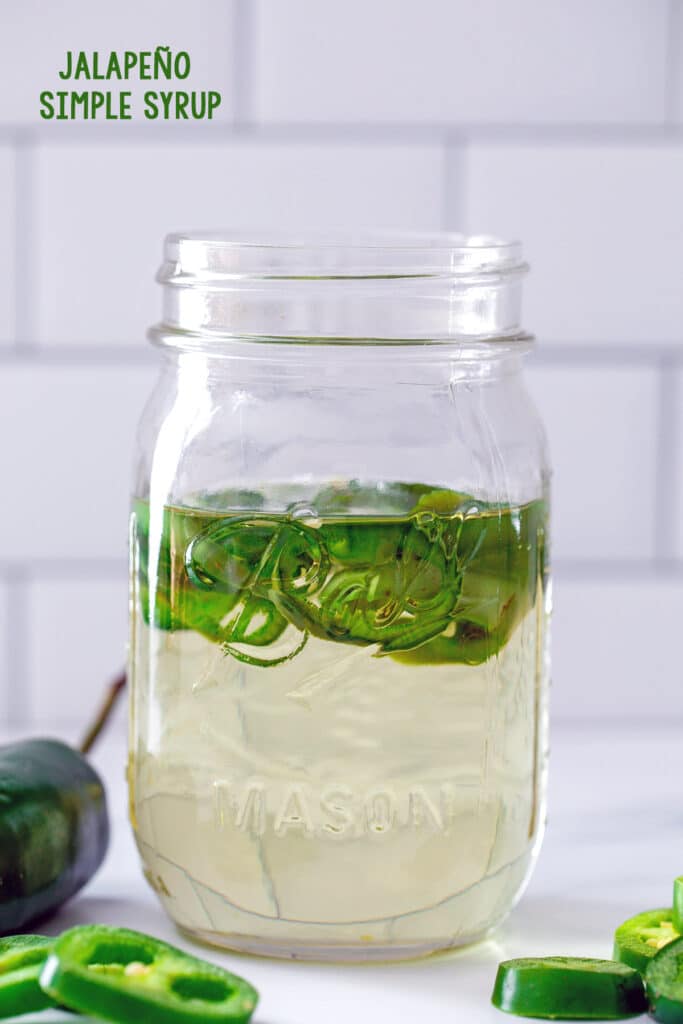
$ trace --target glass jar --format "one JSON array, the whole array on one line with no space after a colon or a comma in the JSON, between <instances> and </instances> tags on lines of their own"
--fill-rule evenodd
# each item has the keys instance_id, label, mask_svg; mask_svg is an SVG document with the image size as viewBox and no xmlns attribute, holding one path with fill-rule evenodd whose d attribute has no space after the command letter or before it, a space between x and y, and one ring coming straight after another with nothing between
<instances>
[{"instance_id":1,"label":"glass jar","mask_svg":"<svg viewBox=\"0 0 683 1024\"><path fill-rule=\"evenodd\" d=\"M523 263L519 245L453 235L268 241L198 233L168 236L162 268L163 320L150 334L163 353L161 373L141 423L131 529L130 814L147 878L176 924L202 940L244 951L299 958L382 959L413 956L478 940L508 913L529 877L544 820L548 584L548 474L543 430L521 379L521 358L532 342L519 323Z\"/></svg>"}]
</instances>

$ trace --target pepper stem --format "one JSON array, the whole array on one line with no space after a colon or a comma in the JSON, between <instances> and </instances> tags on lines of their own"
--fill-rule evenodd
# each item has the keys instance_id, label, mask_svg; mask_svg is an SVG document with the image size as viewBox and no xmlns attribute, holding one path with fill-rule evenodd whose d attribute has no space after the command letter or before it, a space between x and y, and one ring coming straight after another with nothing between
<instances>
[{"instance_id":1,"label":"pepper stem","mask_svg":"<svg viewBox=\"0 0 683 1024\"><path fill-rule=\"evenodd\" d=\"M119 673L111 682L93 720L89 726L78 748L81 754L86 755L90 752L107 724L120 696L126 685L127 678L125 670Z\"/></svg>"}]
</instances>

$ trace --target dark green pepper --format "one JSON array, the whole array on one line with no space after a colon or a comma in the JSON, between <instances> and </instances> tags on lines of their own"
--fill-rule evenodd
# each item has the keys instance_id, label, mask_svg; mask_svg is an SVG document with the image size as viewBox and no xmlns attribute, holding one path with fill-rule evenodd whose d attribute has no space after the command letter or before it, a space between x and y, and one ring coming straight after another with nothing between
<instances>
[{"instance_id":1,"label":"dark green pepper","mask_svg":"<svg viewBox=\"0 0 683 1024\"><path fill-rule=\"evenodd\" d=\"M55 1000L73 1010L105 1020L136 1024L247 1024L258 1001L258 994L250 984L241 978L152 937L130 930L94 925L73 928L58 937L40 976L40 984Z\"/></svg>"},{"instance_id":2,"label":"dark green pepper","mask_svg":"<svg viewBox=\"0 0 683 1024\"><path fill-rule=\"evenodd\" d=\"M36 739L0 747L0 933L14 932L47 915L72 896L90 879L103 861L108 846L109 828L104 788L99 776L83 757L72 748L56 740Z\"/></svg>"}]
</instances>

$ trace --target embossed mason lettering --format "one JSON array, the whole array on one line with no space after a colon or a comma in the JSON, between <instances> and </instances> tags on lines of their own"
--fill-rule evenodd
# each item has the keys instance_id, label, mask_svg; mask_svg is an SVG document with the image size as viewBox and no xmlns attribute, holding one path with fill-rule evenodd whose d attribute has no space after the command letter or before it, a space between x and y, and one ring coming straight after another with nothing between
<instances>
[{"instance_id":1,"label":"embossed mason lettering","mask_svg":"<svg viewBox=\"0 0 683 1024\"><path fill-rule=\"evenodd\" d=\"M371 832L382 833L389 831L395 823L396 809L396 800L391 790L377 790L366 797L365 804L367 829Z\"/></svg>"},{"instance_id":2,"label":"embossed mason lettering","mask_svg":"<svg viewBox=\"0 0 683 1024\"><path fill-rule=\"evenodd\" d=\"M280 838L291 836L327 838L331 840L369 835L381 836L399 829L446 832L456 817L458 784L451 782L403 785L385 784L363 789L343 783L334 783L317 787L312 784L251 777L245 780L218 779L213 784L214 820L219 831L239 830L255 837L270 835Z\"/></svg>"},{"instance_id":3,"label":"embossed mason lettering","mask_svg":"<svg viewBox=\"0 0 683 1024\"><path fill-rule=\"evenodd\" d=\"M244 831L253 831L260 835L265 831L265 800L263 783L253 782L244 790L241 800L237 803L235 817L235 825Z\"/></svg>"},{"instance_id":4,"label":"embossed mason lettering","mask_svg":"<svg viewBox=\"0 0 683 1024\"><path fill-rule=\"evenodd\" d=\"M290 830L302 831L308 833L313 833L314 829L313 823L308 810L306 798L302 786L294 785L287 788L286 796L275 817L274 826L274 832L280 836L284 836Z\"/></svg>"},{"instance_id":5,"label":"embossed mason lettering","mask_svg":"<svg viewBox=\"0 0 683 1024\"><path fill-rule=\"evenodd\" d=\"M436 831L443 831L443 813L440 805L436 803L432 797L422 785L415 785L409 792L409 809L412 821L416 828L430 821Z\"/></svg>"},{"instance_id":6,"label":"embossed mason lettering","mask_svg":"<svg viewBox=\"0 0 683 1024\"><path fill-rule=\"evenodd\" d=\"M325 820L322 826L322 831L332 836L341 836L350 831L353 825L353 819L351 809L351 805L353 798L353 792L348 786L339 785L326 788L322 790L320 803L322 812Z\"/></svg>"}]
</instances>

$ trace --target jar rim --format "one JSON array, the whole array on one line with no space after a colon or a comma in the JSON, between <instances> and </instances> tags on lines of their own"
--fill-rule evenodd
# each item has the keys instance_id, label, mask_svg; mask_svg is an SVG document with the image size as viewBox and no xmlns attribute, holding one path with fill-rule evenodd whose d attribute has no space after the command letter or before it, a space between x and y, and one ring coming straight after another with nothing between
<instances>
[{"instance_id":1,"label":"jar rim","mask_svg":"<svg viewBox=\"0 0 683 1024\"><path fill-rule=\"evenodd\" d=\"M180 333L203 339L214 347L227 338L317 339L322 343L366 343L371 340L429 343L464 339L518 338L521 332L521 283L527 267L522 258L521 244L486 235L466 235L449 232L369 231L308 231L303 233L211 230L169 233L164 242L164 259L156 280L162 284L162 319L157 332L173 340Z\"/></svg>"},{"instance_id":2,"label":"jar rim","mask_svg":"<svg viewBox=\"0 0 683 1024\"><path fill-rule=\"evenodd\" d=\"M486 278L522 274L529 268L522 258L521 243L491 235L467 235L463 233L389 230L380 229L357 232L342 230L291 232L226 229L178 231L167 234L164 245L164 262L156 279L164 284L186 286L199 280L241 278L325 280L341 278L402 278L442 276L459 279Z\"/></svg>"}]
</instances>

